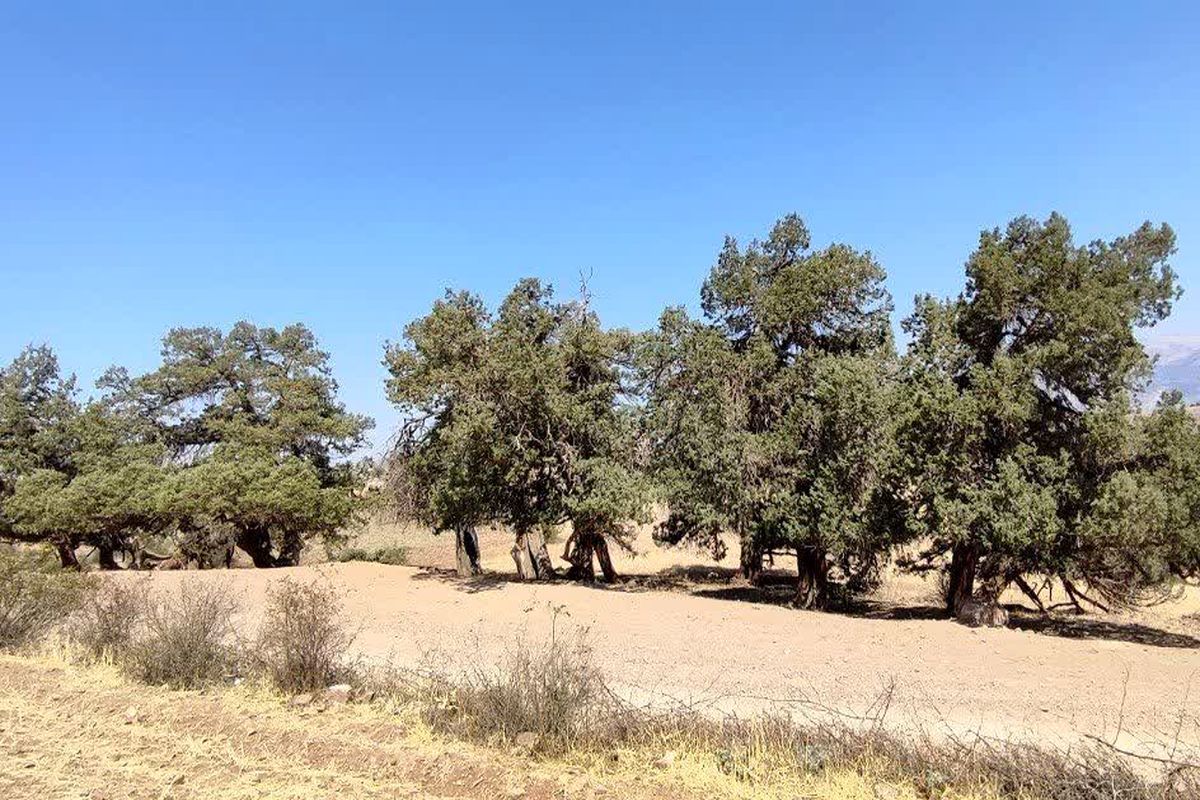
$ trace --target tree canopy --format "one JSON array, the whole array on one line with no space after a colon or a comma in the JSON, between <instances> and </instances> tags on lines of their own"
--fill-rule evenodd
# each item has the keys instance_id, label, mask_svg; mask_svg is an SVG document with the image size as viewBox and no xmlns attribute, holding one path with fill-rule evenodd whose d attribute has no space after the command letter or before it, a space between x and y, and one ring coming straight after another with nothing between
<instances>
[{"instance_id":1,"label":"tree canopy","mask_svg":"<svg viewBox=\"0 0 1200 800\"><path fill-rule=\"evenodd\" d=\"M631 409L623 403L630 334L603 328L585 300L557 304L550 287L530 278L516 284L493 317L477 296L449 292L427 315L405 328L405 343L387 346L388 395L406 418L397 447L419 495L422 516L438 530L458 529L484 523L508 525L515 533L514 559L522 577L544 577L555 572L543 541L545 529L570 521L572 528L566 555L574 575L591 578L595 555L607 576L612 575L607 542L625 543L631 523L647 518L649 487L633 466L635 453Z\"/></svg>"},{"instance_id":2,"label":"tree canopy","mask_svg":"<svg viewBox=\"0 0 1200 800\"><path fill-rule=\"evenodd\" d=\"M102 565L112 567L114 550L138 551L137 537L173 536L185 557L206 566L229 561L234 544L244 548L258 566L295 563L307 537L336 537L355 514L359 481L346 457L362 444L370 420L347 412L338 401L327 358L303 325L278 330L239 323L226 334L211 328L173 330L164 341L162 367L136 378L116 367L98 383L104 394L81 407L74 398L74 382L59 378L54 355L46 348L29 349L3 375L3 535L57 544L65 564L74 562L73 550L83 542L99 548Z\"/></svg>"},{"instance_id":3,"label":"tree canopy","mask_svg":"<svg viewBox=\"0 0 1200 800\"><path fill-rule=\"evenodd\" d=\"M1079 580L1115 601L1134 601L1153 578L1155 557L1118 531L1140 529L1133 516L1144 511L1139 503L1118 508L1114 498L1153 478L1138 466L1147 458L1136 435L1142 424L1133 400L1150 369L1150 361L1134 334L1137 327L1152 325L1167 316L1178 291L1168 260L1175 247L1171 228L1144 225L1126 237L1076 246L1065 218L1054 214L1044 222L1018 217L1004 230L985 231L966 265L967 285L961 297L945 302L922 296L905 326L912 338L904 368L904 396L897 440L903 459L896 493L904 499L908 532L926 545L917 568L951 557L947 605L954 609L977 592L991 600L1014 581L1032 595L1027 578L1033 575L1059 577L1073 596Z\"/></svg>"},{"instance_id":4,"label":"tree canopy","mask_svg":"<svg viewBox=\"0 0 1200 800\"><path fill-rule=\"evenodd\" d=\"M870 254L839 244L813 251L807 227L794 214L778 221L765 241L753 241L744 250L728 238L700 293L705 321L692 320L680 308L667 311L643 348L641 362L648 401L646 418L657 472L666 493L670 514L658 533L663 541L699 541L721 554L721 532L734 531L741 541L743 572L756 579L765 551L789 550L797 555L800 577L796 602L807 607L827 603L830 573L835 569L850 588L869 584L891 539L880 480L888 450L891 363L890 299L883 285L884 271Z\"/></svg>"}]
</instances>

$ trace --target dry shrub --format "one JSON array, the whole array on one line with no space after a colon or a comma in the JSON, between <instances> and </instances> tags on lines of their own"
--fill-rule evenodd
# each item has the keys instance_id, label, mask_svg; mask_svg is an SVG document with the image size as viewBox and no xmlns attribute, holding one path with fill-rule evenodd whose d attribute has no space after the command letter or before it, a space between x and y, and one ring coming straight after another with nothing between
<instances>
[{"instance_id":1,"label":"dry shrub","mask_svg":"<svg viewBox=\"0 0 1200 800\"><path fill-rule=\"evenodd\" d=\"M579 638L567 641L553 636L547 644L538 645L525 642L509 651L498 669L473 671L455 686L444 685L442 689L447 701L430 705L426 716L434 727L452 730L467 737L491 741L515 739L520 734L532 735L532 747L542 752L564 752L584 746L614 709L611 695L591 661L590 651Z\"/></svg>"},{"instance_id":2,"label":"dry shrub","mask_svg":"<svg viewBox=\"0 0 1200 800\"><path fill-rule=\"evenodd\" d=\"M44 554L4 547L0 549L0 649L14 649L32 644L44 637L70 617L80 606L94 589L94 581L86 575L61 569Z\"/></svg>"},{"instance_id":3,"label":"dry shrub","mask_svg":"<svg viewBox=\"0 0 1200 800\"><path fill-rule=\"evenodd\" d=\"M284 578L272 586L268 593L263 619L253 655L254 664L276 688L289 692L308 692L322 689L332 684L349 681L353 671L346 661L346 651L355 637L345 627L340 599L333 587L312 583L301 583Z\"/></svg>"},{"instance_id":4,"label":"dry shrub","mask_svg":"<svg viewBox=\"0 0 1200 800\"><path fill-rule=\"evenodd\" d=\"M148 577L129 581L107 580L86 600L72 620L69 629L71 639L93 658L110 658L117 662L126 657L140 628L146 621L150 606Z\"/></svg>"},{"instance_id":5,"label":"dry shrub","mask_svg":"<svg viewBox=\"0 0 1200 800\"><path fill-rule=\"evenodd\" d=\"M193 581L183 583L177 591L153 595L147 605L144 625L130 643L121 662L124 669L135 679L154 685L166 685L172 688L195 688L222 681L237 670L237 662L231 618L238 610L238 603L215 586Z\"/></svg>"},{"instance_id":6,"label":"dry shrub","mask_svg":"<svg viewBox=\"0 0 1200 800\"><path fill-rule=\"evenodd\" d=\"M949 794L1066 800L1149 800L1200 796L1200 773L1182 766L1162 782L1151 781L1118 753L1099 745L1065 751L971 735L958 738L912 733L901 735L888 730L882 717L856 722L820 722L768 715L750 719L718 718L689 709L657 711L635 708L615 698L593 666L583 641L551 637L549 644L534 647L522 642L508 653L497 671L476 670L463 677L395 672L375 676L374 692L389 701L415 708L434 730L487 743L515 742L543 755L594 755L606 760L617 752L641 752L654 759L668 751L689 754L750 785L767 784L780 777L848 770L912 787L921 797L938 798Z\"/></svg>"}]
</instances>

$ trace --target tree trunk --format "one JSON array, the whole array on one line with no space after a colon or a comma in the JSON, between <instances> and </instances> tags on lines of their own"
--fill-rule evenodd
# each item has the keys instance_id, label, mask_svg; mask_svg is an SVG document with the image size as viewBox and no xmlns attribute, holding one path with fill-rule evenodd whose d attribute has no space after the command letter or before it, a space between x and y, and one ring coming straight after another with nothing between
<instances>
[{"instance_id":1,"label":"tree trunk","mask_svg":"<svg viewBox=\"0 0 1200 800\"><path fill-rule=\"evenodd\" d=\"M250 528L239 530L236 538L237 546L248 554L256 567L263 568L273 567L277 564L271 553L270 539L266 530L261 528Z\"/></svg>"},{"instance_id":2,"label":"tree trunk","mask_svg":"<svg viewBox=\"0 0 1200 800\"><path fill-rule=\"evenodd\" d=\"M566 577L570 580L590 582L595 580L593 552L591 537L585 526L579 522L574 522L572 535L568 538L562 557L571 564Z\"/></svg>"},{"instance_id":3,"label":"tree trunk","mask_svg":"<svg viewBox=\"0 0 1200 800\"><path fill-rule=\"evenodd\" d=\"M544 537L540 531L524 531L517 534L516 541L511 551L520 579L528 581L549 579L555 576L555 571L546 548Z\"/></svg>"},{"instance_id":4,"label":"tree trunk","mask_svg":"<svg viewBox=\"0 0 1200 800\"><path fill-rule=\"evenodd\" d=\"M284 532L279 555L274 561L274 566L282 567L295 566L299 565L304 543L302 536L289 532ZM268 534L268 551L270 538Z\"/></svg>"},{"instance_id":5,"label":"tree trunk","mask_svg":"<svg viewBox=\"0 0 1200 800\"><path fill-rule=\"evenodd\" d=\"M947 612L956 615L962 604L972 599L974 594L975 574L978 561L978 554L974 547L966 544L956 544L953 549L945 600Z\"/></svg>"},{"instance_id":6,"label":"tree trunk","mask_svg":"<svg viewBox=\"0 0 1200 800\"><path fill-rule=\"evenodd\" d=\"M753 585L759 585L761 577L763 558L763 550L753 537L743 535L741 543L740 564L742 576Z\"/></svg>"},{"instance_id":7,"label":"tree trunk","mask_svg":"<svg viewBox=\"0 0 1200 800\"><path fill-rule=\"evenodd\" d=\"M798 547L797 554L798 580L795 606L807 609L824 608L828 600L828 566L824 551L809 547Z\"/></svg>"},{"instance_id":8,"label":"tree trunk","mask_svg":"<svg viewBox=\"0 0 1200 800\"><path fill-rule=\"evenodd\" d=\"M568 579L591 582L595 580L595 562L599 562L600 568L605 581L611 583L615 581L617 576L612 563L607 542L603 534L587 523L579 522L573 524L574 529L564 551L563 558L573 564L567 574Z\"/></svg>"},{"instance_id":9,"label":"tree trunk","mask_svg":"<svg viewBox=\"0 0 1200 800\"><path fill-rule=\"evenodd\" d=\"M108 571L121 569L115 559L114 550L111 546L102 544L98 548L100 569Z\"/></svg>"},{"instance_id":10,"label":"tree trunk","mask_svg":"<svg viewBox=\"0 0 1200 800\"><path fill-rule=\"evenodd\" d=\"M472 526L460 526L455 529L456 568L458 576L467 577L481 574L480 555L477 530Z\"/></svg>"},{"instance_id":11,"label":"tree trunk","mask_svg":"<svg viewBox=\"0 0 1200 800\"><path fill-rule=\"evenodd\" d=\"M617 578L617 574L611 560L610 554L606 539L602 536L597 536L593 544L593 547L604 578L607 583L614 583Z\"/></svg>"},{"instance_id":12,"label":"tree trunk","mask_svg":"<svg viewBox=\"0 0 1200 800\"><path fill-rule=\"evenodd\" d=\"M80 566L73 543L66 538L56 541L54 545L60 560L61 568L66 569L80 570Z\"/></svg>"}]
</instances>

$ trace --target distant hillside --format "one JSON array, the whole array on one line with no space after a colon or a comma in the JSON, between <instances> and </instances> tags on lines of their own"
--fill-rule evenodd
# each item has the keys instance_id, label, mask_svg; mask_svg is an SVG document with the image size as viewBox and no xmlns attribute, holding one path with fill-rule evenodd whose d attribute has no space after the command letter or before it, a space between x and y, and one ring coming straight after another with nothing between
<instances>
[{"instance_id":1,"label":"distant hillside","mask_svg":"<svg viewBox=\"0 0 1200 800\"><path fill-rule=\"evenodd\" d=\"M1185 400L1192 403L1200 403L1200 336L1188 337L1166 338L1148 343L1146 349L1159 357L1147 399L1156 399L1163 390L1178 389L1183 393Z\"/></svg>"}]
</instances>

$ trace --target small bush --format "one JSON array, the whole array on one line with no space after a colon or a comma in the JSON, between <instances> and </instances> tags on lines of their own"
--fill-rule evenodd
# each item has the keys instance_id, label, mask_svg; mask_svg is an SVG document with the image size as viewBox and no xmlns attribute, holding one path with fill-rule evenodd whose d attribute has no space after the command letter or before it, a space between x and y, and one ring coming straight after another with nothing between
<instances>
[{"instance_id":1,"label":"small bush","mask_svg":"<svg viewBox=\"0 0 1200 800\"><path fill-rule=\"evenodd\" d=\"M135 639L135 635L148 616L150 600L146 578L133 581L106 580L83 604L69 626L70 636L92 658L111 658L117 662L125 658Z\"/></svg>"},{"instance_id":2,"label":"small bush","mask_svg":"<svg viewBox=\"0 0 1200 800\"><path fill-rule=\"evenodd\" d=\"M356 561L380 563L390 565L404 565L408 562L406 549L400 546L379 547L374 550L353 547L344 549L337 556L338 562L352 562Z\"/></svg>"},{"instance_id":3,"label":"small bush","mask_svg":"<svg viewBox=\"0 0 1200 800\"><path fill-rule=\"evenodd\" d=\"M508 653L498 670L477 669L455 685L443 684L443 701L430 703L426 707L427 721L434 727L481 740L514 740L521 734L532 735L537 751L559 753L582 747L616 715L617 707L599 672L592 664L589 650L582 640L565 641L553 636L544 646L522 642Z\"/></svg>"},{"instance_id":4,"label":"small bush","mask_svg":"<svg viewBox=\"0 0 1200 800\"><path fill-rule=\"evenodd\" d=\"M14 649L34 643L49 633L73 614L85 600L94 587L94 580L77 572L63 570L44 555L10 548L0 548L0 649Z\"/></svg>"},{"instance_id":5,"label":"small bush","mask_svg":"<svg viewBox=\"0 0 1200 800\"><path fill-rule=\"evenodd\" d=\"M144 627L130 644L122 665L132 677L146 683L174 688L194 688L222 681L237 669L237 660L230 617L238 610L238 603L216 587L198 582L186 582L175 592L154 596L148 604Z\"/></svg>"},{"instance_id":6,"label":"small bush","mask_svg":"<svg viewBox=\"0 0 1200 800\"><path fill-rule=\"evenodd\" d=\"M332 684L348 681L352 671L345 661L345 652L355 637L344 626L340 599L332 587L283 579L274 585L269 591L261 627L253 655L256 666L275 687L286 692L308 692L322 689Z\"/></svg>"}]
</instances>

